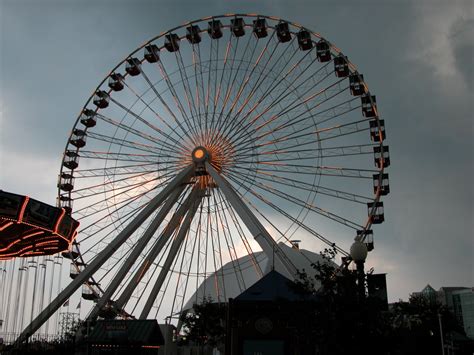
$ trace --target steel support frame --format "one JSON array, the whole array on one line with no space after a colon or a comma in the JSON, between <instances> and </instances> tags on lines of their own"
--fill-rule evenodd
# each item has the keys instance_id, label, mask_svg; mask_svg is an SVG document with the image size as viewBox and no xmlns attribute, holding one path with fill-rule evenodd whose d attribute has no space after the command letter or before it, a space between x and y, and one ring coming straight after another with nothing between
<instances>
[{"instance_id":1,"label":"steel support frame","mask_svg":"<svg viewBox=\"0 0 474 355\"><path fill-rule=\"evenodd\" d=\"M185 188L184 183L173 191L172 191L169 197L159 211L129 255L111 282L107 287L104 293L98 301L88 317L90 320L94 319L99 315L100 311L110 300L113 294L117 289L127 274L157 230Z\"/></svg>"},{"instance_id":2,"label":"steel support frame","mask_svg":"<svg viewBox=\"0 0 474 355\"><path fill-rule=\"evenodd\" d=\"M136 230L170 195L179 186L188 181L194 174L194 166L190 165L185 168L156 196L151 200L125 228L119 233L115 239L102 250L83 271L79 273L75 279L62 291L58 295L23 331L14 343L15 345L20 344L36 332L72 295L75 291L93 275L120 247Z\"/></svg>"},{"instance_id":3,"label":"steel support frame","mask_svg":"<svg viewBox=\"0 0 474 355\"><path fill-rule=\"evenodd\" d=\"M259 245L267 256L273 266L275 262L280 264L290 277L294 279L297 278L297 269L290 259L287 257L278 245L265 228L255 216L249 208L249 207L245 205L237 193L226 179L214 169L210 163L206 161L205 166L207 171L214 180L232 206L244 223Z\"/></svg>"},{"instance_id":4,"label":"steel support frame","mask_svg":"<svg viewBox=\"0 0 474 355\"><path fill-rule=\"evenodd\" d=\"M179 197L184 188L183 184L189 181L194 174L195 166L190 165L179 173L117 236L106 248L99 253L96 257L24 330L14 344L21 343L38 330L41 326L82 284L88 280L162 203L166 200L166 204L162 208L142 237L101 298L89 317L89 319L97 317L101 309L109 300L118 287L121 281L140 254ZM203 190L195 186L187 200L183 203L175 214L141 266L117 301L114 305L117 309L122 309L138 284L142 276L162 249L178 226L185 214L186 216L171 247L164 264L144 307L140 315L140 319L145 319L148 315L170 269L171 265L177 254L188 232L194 216L203 197ZM268 232L238 195L229 182L206 161L205 164L206 170L214 180L226 198L242 220L272 264L279 263L292 279L297 277L297 268L284 253Z\"/></svg>"},{"instance_id":5,"label":"steel support frame","mask_svg":"<svg viewBox=\"0 0 474 355\"><path fill-rule=\"evenodd\" d=\"M194 197L190 208L189 209L184 221L181 225L177 235L172 244L169 252L151 292L140 315L139 319L146 319L165 280L173 261L176 257L183 242L188 232L195 214L200 204L204 194L203 190L196 186L194 187L197 193Z\"/></svg>"},{"instance_id":6,"label":"steel support frame","mask_svg":"<svg viewBox=\"0 0 474 355\"><path fill-rule=\"evenodd\" d=\"M129 300L137 286L156 258L165 246L176 229L197 197L198 189L194 187L189 196L172 216L169 222L144 260L117 300L114 304L114 307L118 309L123 309L125 305Z\"/></svg>"}]
</instances>

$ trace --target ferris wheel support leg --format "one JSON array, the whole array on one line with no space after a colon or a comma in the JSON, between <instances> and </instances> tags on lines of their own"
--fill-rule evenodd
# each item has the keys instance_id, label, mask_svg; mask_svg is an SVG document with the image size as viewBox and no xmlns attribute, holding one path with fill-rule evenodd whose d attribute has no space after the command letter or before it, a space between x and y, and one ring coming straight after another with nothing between
<instances>
[{"instance_id":1,"label":"ferris wheel support leg","mask_svg":"<svg viewBox=\"0 0 474 355\"><path fill-rule=\"evenodd\" d=\"M239 216L253 236L255 240L259 245L267 256L271 263L279 262L291 277L296 278L297 276L297 269L288 257L284 253L265 228L255 216L249 208L243 202L237 193L226 179L214 169L210 163L206 162L205 164L207 172L209 173Z\"/></svg>"},{"instance_id":2,"label":"ferris wheel support leg","mask_svg":"<svg viewBox=\"0 0 474 355\"><path fill-rule=\"evenodd\" d=\"M93 260L48 306L24 329L13 345L18 345L27 339L37 331L44 323L48 319L56 312L73 293L97 271L131 235L165 200L169 196L172 191L190 178L194 173L194 166L190 165L184 169L155 197L147 205L117 236L103 251L96 256Z\"/></svg>"},{"instance_id":3,"label":"ferris wheel support leg","mask_svg":"<svg viewBox=\"0 0 474 355\"><path fill-rule=\"evenodd\" d=\"M203 190L200 189L196 189L198 192L179 230L178 234L174 240L163 266L144 307L140 315L139 319L146 319L165 280L173 261L176 257L183 242L187 234L194 216L200 204L203 197Z\"/></svg>"},{"instance_id":4,"label":"ferris wheel support leg","mask_svg":"<svg viewBox=\"0 0 474 355\"><path fill-rule=\"evenodd\" d=\"M121 283L146 246L173 206L177 201L184 189L185 185L180 185L173 191L171 193L169 197L154 219L150 224L140 239L107 288L104 293L98 301L88 317L90 319L94 319L98 316L101 309L105 306Z\"/></svg>"},{"instance_id":5,"label":"ferris wheel support leg","mask_svg":"<svg viewBox=\"0 0 474 355\"><path fill-rule=\"evenodd\" d=\"M198 189L195 187L188 197L173 215L168 224L138 269L133 277L129 282L120 296L114 304L114 307L118 310L122 309L128 301L141 280L154 261L166 244L178 226L197 197Z\"/></svg>"}]
</instances>

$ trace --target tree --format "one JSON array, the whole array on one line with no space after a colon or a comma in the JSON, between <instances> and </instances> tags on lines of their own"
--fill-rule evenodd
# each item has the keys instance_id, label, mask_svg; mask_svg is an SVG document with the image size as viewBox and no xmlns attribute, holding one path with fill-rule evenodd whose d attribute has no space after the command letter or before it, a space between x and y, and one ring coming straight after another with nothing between
<instances>
[{"instance_id":1,"label":"tree","mask_svg":"<svg viewBox=\"0 0 474 355\"><path fill-rule=\"evenodd\" d=\"M325 249L321 254L324 261L311 264L316 272L313 280L303 269L299 274L299 278L296 282L296 290L303 295L317 297L321 299L314 311L314 320L308 332L317 341L321 354L346 354L351 353L403 355L408 354L441 354L439 319L441 317L444 335L453 332L465 334L462 328L448 308L435 301L431 301L421 296L411 296L408 302L401 301L393 304L389 311L385 310L380 301L368 295L361 295L357 288L358 277L354 271L346 269L339 270L333 262L337 253L333 247L332 249ZM316 289L317 284L322 286Z\"/></svg>"},{"instance_id":2,"label":"tree","mask_svg":"<svg viewBox=\"0 0 474 355\"><path fill-rule=\"evenodd\" d=\"M408 302L399 301L392 306L390 315L393 335L397 338L399 346L399 350L407 354L414 354L425 353L436 354L441 352L441 343L439 322L441 317L444 339L446 334L453 332L464 334L463 328L456 320L454 316L447 307L436 301L432 301L420 295L414 296L412 295Z\"/></svg>"},{"instance_id":3,"label":"tree","mask_svg":"<svg viewBox=\"0 0 474 355\"><path fill-rule=\"evenodd\" d=\"M225 327L225 320L226 310L225 305L218 303L213 303L212 298L204 297L202 304L194 304L192 311L186 313L181 316L185 336L186 340L202 347L207 346L222 348L224 344L226 328Z\"/></svg>"},{"instance_id":4,"label":"tree","mask_svg":"<svg viewBox=\"0 0 474 355\"><path fill-rule=\"evenodd\" d=\"M305 270L299 271L299 278L296 282L296 291L304 295L315 297L319 300L314 310L314 320L310 331L318 343L320 354L345 354L349 353L384 354L391 343L389 336L390 331L388 314L383 311L382 304L376 299L360 294L357 283L359 279L354 271L347 269L338 269L333 261L338 253L334 248L324 250L321 254L323 260L311 265L316 272L314 278L309 277ZM317 284L322 286L316 289Z\"/></svg>"}]
</instances>

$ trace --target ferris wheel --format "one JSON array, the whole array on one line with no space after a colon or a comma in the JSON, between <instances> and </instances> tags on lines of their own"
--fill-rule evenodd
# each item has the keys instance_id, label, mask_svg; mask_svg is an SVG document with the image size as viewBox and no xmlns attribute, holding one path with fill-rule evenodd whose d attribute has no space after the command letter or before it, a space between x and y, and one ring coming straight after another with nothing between
<instances>
[{"instance_id":1,"label":"ferris wheel","mask_svg":"<svg viewBox=\"0 0 474 355\"><path fill-rule=\"evenodd\" d=\"M60 206L81 223L76 241L66 256L71 259L71 282L23 332L20 339L28 337L77 290L82 287L82 297L91 301L90 318L166 318L181 314L189 297L206 297L196 293L202 283L211 277L216 301L226 301L226 280L233 279L242 292L246 287L244 273L263 274L261 258L269 259L290 278L296 275L297 267L284 246L296 247L295 238L307 249L320 250L328 246L335 247L347 265L352 259L347 251L354 241L364 243L369 251L373 249L372 225L384 222L382 196L389 193L388 176L384 170L390 165L384 122L379 116L375 97L356 68L338 48L319 34L297 24L273 17L257 15L229 14L192 21L163 33L142 45L115 66L100 83L79 114L66 145L58 182Z\"/></svg>"}]
</instances>

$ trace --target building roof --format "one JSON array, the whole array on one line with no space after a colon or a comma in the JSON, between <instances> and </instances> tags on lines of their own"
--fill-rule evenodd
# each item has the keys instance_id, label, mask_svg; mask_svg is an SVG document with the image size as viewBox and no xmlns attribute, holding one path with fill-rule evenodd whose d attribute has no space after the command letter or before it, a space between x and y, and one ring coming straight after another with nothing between
<instances>
[{"instance_id":1,"label":"building roof","mask_svg":"<svg viewBox=\"0 0 474 355\"><path fill-rule=\"evenodd\" d=\"M256 270L253 261L256 262L264 275L268 274L274 267L277 272L287 278L291 279L293 278L278 262L273 266L268 258L263 251L254 252L253 256L247 255L226 264L208 277L203 281L192 296L188 300L184 308L188 310L192 308L193 304L202 302L204 297L209 298L221 302L227 302L229 298L235 298L255 283L262 277ZM279 243L279 247L292 262L297 269L306 271L309 277L313 277L316 272L310 264L324 261L321 255L305 249L296 249L286 245L283 243ZM316 281L315 287L319 286Z\"/></svg>"},{"instance_id":2,"label":"building roof","mask_svg":"<svg viewBox=\"0 0 474 355\"><path fill-rule=\"evenodd\" d=\"M137 345L159 346L164 344L164 340L157 321L155 320L103 320L96 322L89 336L90 342L96 344L105 344L128 345L132 344Z\"/></svg>"},{"instance_id":3,"label":"building roof","mask_svg":"<svg viewBox=\"0 0 474 355\"><path fill-rule=\"evenodd\" d=\"M288 300L292 301L301 299L301 295L296 292L291 286L296 284L294 282L273 269L241 294L234 299L237 301L267 301Z\"/></svg>"},{"instance_id":4,"label":"building roof","mask_svg":"<svg viewBox=\"0 0 474 355\"><path fill-rule=\"evenodd\" d=\"M440 291L449 292L455 291L468 289L468 287L442 287L438 290Z\"/></svg>"}]
</instances>

